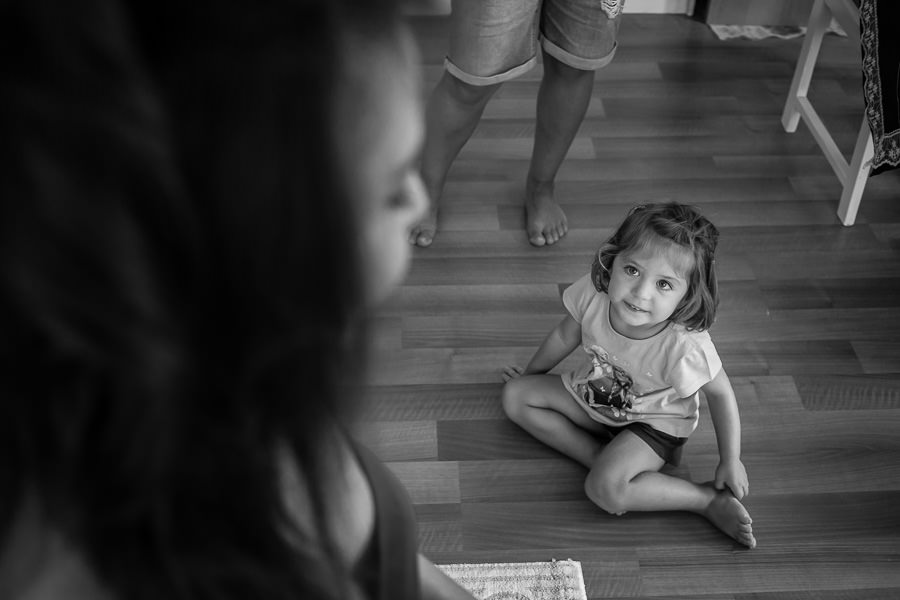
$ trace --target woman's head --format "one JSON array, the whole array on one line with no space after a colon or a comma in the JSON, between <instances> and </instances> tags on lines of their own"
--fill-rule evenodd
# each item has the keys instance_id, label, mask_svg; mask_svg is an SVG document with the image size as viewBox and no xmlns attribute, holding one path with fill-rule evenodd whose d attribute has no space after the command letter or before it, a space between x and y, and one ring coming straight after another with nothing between
<instances>
[{"instance_id":1,"label":"woman's head","mask_svg":"<svg viewBox=\"0 0 900 600\"><path fill-rule=\"evenodd\" d=\"M608 292L615 268L622 266L629 256L637 254L664 257L675 278L684 282L684 290L668 319L690 329L705 330L713 324L718 303L718 290L714 260L719 233L716 227L693 207L674 203L640 205L632 209L614 234L599 250L592 266L592 278L597 291ZM666 284L657 282L664 289Z\"/></svg>"},{"instance_id":2,"label":"woman's head","mask_svg":"<svg viewBox=\"0 0 900 600\"><path fill-rule=\"evenodd\" d=\"M363 257L365 287L369 300L375 302L384 299L403 279L409 264L411 249L408 238L410 228L422 217L428 201L418 171L419 152L424 139L424 127L417 50L410 34L406 29L394 26L377 30L348 30L345 59L346 68L338 82L335 131L340 166L349 196L353 199L360 222L360 239L343 241L358 243Z\"/></svg>"},{"instance_id":3,"label":"woman's head","mask_svg":"<svg viewBox=\"0 0 900 600\"><path fill-rule=\"evenodd\" d=\"M122 597L174 597L173 588L191 597L316 597L313 580L326 583L317 591L337 596L326 558L309 540L328 540L328 530L290 537L273 456L283 442L313 483L314 512L324 510L328 476L336 477L324 440L330 425L353 409L359 395L346 391L347 373L359 374L360 322L372 300L385 295L402 276L408 256L393 245L421 205L421 199L392 211L392 195L417 187L409 166L419 144L417 90L398 59L408 62L396 8L389 0L326 0L154 2L92 0L83 3L18 1L2 5L0 43L17 60L3 64L0 154L3 158L0 258L4 274L0 296L3 329L0 426L0 537L28 489L40 497L48 525L63 530ZM368 72L354 48L381 48L379 68ZM388 72L394 85L385 89L376 82ZM367 90L365 97L347 100L355 89Z\"/></svg>"},{"instance_id":4,"label":"woman's head","mask_svg":"<svg viewBox=\"0 0 900 600\"><path fill-rule=\"evenodd\" d=\"M313 484L314 511L325 512L330 479L340 477L329 445L335 424L358 407L365 347L362 325L371 303L386 296L403 276L408 260L407 230L422 208L411 169L422 136L412 47L391 0L243 0L176 3L173 14L164 14L148 2L150 18L137 18L147 61L166 98L179 164L191 196L203 214L204 261L198 318L206 326L196 333L204 369L215 379L206 394L215 423L225 435L240 431L242 438L226 447L236 458L222 470L222 480L251 482L242 501L279 497L266 468L273 440L284 440ZM328 570L306 564L305 577L328 577ZM163 35L172 19L182 24L180 36ZM272 505L257 511L261 518L272 517ZM205 478L212 490L227 484ZM327 541L330 532L322 530L316 536Z\"/></svg>"},{"instance_id":5,"label":"woman's head","mask_svg":"<svg viewBox=\"0 0 900 600\"><path fill-rule=\"evenodd\" d=\"M390 293L407 268L406 230L417 217L422 201L412 167L422 135L414 50L391 0L284 0L262 3L251 0L224 2L162 3L173 10L161 10L156 3L134 3L144 56L165 95L180 163L190 194L205 213L206 255L205 288L214 294L202 303L229 327L223 332L208 331L210 337L224 336L213 357L237 363L225 371L248 397L258 396L257 382L271 381L273 368L290 380L304 378L311 395L331 396L332 386L344 380L342 358L352 352L355 363L363 347L358 335L360 321L372 303ZM343 396L325 404L308 406L310 421L347 404ZM172 22L179 23L175 36L169 30Z\"/></svg>"}]
</instances>

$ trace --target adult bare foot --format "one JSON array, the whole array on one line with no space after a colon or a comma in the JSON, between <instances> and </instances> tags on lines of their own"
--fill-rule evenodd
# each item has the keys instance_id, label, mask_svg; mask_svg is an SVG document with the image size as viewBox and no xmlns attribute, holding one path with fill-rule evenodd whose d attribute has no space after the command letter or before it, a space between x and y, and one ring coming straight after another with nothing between
<instances>
[{"instance_id":1,"label":"adult bare foot","mask_svg":"<svg viewBox=\"0 0 900 600\"><path fill-rule=\"evenodd\" d=\"M427 215L415 226L411 230L409 236L409 243L421 247L429 247L433 242L437 228L438 209L435 203L431 203Z\"/></svg>"},{"instance_id":2,"label":"adult bare foot","mask_svg":"<svg viewBox=\"0 0 900 600\"><path fill-rule=\"evenodd\" d=\"M752 533L752 520L746 508L728 490L717 493L704 512L704 514L716 527L740 543L750 548L755 548L756 540Z\"/></svg>"},{"instance_id":3,"label":"adult bare foot","mask_svg":"<svg viewBox=\"0 0 900 600\"><path fill-rule=\"evenodd\" d=\"M534 183L529 179L526 188L525 204L526 216L526 230L530 243L535 246L552 245L565 236L568 230L566 217L562 209L554 199L554 183Z\"/></svg>"}]
</instances>

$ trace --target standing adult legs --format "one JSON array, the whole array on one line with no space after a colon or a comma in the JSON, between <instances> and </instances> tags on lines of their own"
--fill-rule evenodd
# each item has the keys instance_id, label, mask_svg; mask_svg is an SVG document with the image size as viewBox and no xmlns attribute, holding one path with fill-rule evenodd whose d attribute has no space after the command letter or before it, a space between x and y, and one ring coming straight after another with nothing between
<instances>
[{"instance_id":1,"label":"standing adult legs","mask_svg":"<svg viewBox=\"0 0 900 600\"><path fill-rule=\"evenodd\" d=\"M555 199L554 188L557 173L570 147L587 111L593 89L594 71L577 69L564 64L544 51L543 56L544 73L537 99L537 118L533 152L526 183L525 207L526 213L526 230L530 243L536 246L555 243L567 233L568 228L565 214Z\"/></svg>"},{"instance_id":2,"label":"standing adult legs","mask_svg":"<svg viewBox=\"0 0 900 600\"><path fill-rule=\"evenodd\" d=\"M421 168L422 179L431 202L428 214L410 233L410 243L425 247L430 246L433 241L437 226L437 217L446 177L451 165L476 128L488 101L501 84L477 86L463 82L445 71L430 99L426 111L426 139L423 150Z\"/></svg>"}]
</instances>

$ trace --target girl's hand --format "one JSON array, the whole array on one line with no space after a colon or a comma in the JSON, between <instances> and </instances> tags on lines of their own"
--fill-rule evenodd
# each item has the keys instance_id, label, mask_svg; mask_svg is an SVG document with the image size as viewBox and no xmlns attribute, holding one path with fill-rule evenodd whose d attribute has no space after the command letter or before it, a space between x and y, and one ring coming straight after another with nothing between
<instances>
[{"instance_id":1,"label":"girl's hand","mask_svg":"<svg viewBox=\"0 0 900 600\"><path fill-rule=\"evenodd\" d=\"M736 498L740 500L749 493L749 483L745 467L739 459L734 461L720 462L716 470L715 483L715 488L721 490L727 487Z\"/></svg>"},{"instance_id":2,"label":"girl's hand","mask_svg":"<svg viewBox=\"0 0 900 600\"><path fill-rule=\"evenodd\" d=\"M502 374L504 382L507 382L518 377L522 376L523 372L523 368L517 365L509 365L503 368Z\"/></svg>"}]
</instances>

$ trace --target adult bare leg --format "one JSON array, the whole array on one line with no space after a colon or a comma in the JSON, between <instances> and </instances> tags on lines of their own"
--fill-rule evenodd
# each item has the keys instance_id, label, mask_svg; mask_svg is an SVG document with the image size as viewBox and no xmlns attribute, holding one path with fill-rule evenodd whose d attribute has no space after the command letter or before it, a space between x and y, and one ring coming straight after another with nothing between
<instances>
[{"instance_id":1,"label":"adult bare leg","mask_svg":"<svg viewBox=\"0 0 900 600\"><path fill-rule=\"evenodd\" d=\"M531 244L537 246L555 243L568 232L566 216L554 197L554 184L559 169L582 122L591 98L594 78L594 71L576 69L562 63L544 51L543 56L544 73L537 99L537 119L533 152L526 183L525 203L527 235Z\"/></svg>"},{"instance_id":2,"label":"adult bare leg","mask_svg":"<svg viewBox=\"0 0 900 600\"><path fill-rule=\"evenodd\" d=\"M421 166L421 177L431 201L428 214L410 233L410 243L425 247L430 246L436 233L439 208L447 174L453 162L474 131L491 96L501 85L476 86L463 82L445 71L429 100L426 110L426 138L423 150Z\"/></svg>"}]
</instances>

